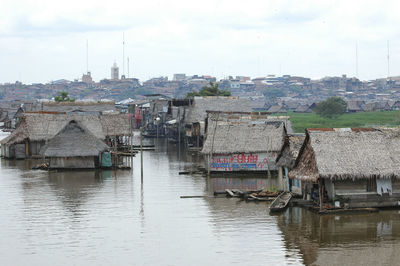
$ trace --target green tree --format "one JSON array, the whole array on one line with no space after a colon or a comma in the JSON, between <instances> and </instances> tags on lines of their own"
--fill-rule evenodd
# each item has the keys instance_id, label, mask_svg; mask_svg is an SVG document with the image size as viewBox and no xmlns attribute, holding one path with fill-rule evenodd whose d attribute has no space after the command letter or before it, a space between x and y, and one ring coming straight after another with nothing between
<instances>
[{"instance_id":1,"label":"green tree","mask_svg":"<svg viewBox=\"0 0 400 266\"><path fill-rule=\"evenodd\" d=\"M211 81L210 80L209 86L205 86L199 91L201 92L192 92L187 94L186 97L187 98L193 97L196 96L231 96L231 92L229 91L220 90L219 88L219 84L218 83L214 83Z\"/></svg>"},{"instance_id":2,"label":"green tree","mask_svg":"<svg viewBox=\"0 0 400 266\"><path fill-rule=\"evenodd\" d=\"M328 99L317 104L315 110L313 111L322 117L327 118L336 118L345 113L347 107L347 103L342 99L339 97L329 97Z\"/></svg>"},{"instance_id":3,"label":"green tree","mask_svg":"<svg viewBox=\"0 0 400 266\"><path fill-rule=\"evenodd\" d=\"M63 91L59 93L61 94L57 96L55 96L54 100L57 102L74 102L75 100L74 98L70 98L68 94L68 92Z\"/></svg>"}]
</instances>

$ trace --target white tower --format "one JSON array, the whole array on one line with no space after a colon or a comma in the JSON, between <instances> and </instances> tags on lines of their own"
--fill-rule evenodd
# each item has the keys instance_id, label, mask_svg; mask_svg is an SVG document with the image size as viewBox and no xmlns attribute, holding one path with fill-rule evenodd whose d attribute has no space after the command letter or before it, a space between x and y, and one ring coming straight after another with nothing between
<instances>
[{"instance_id":1,"label":"white tower","mask_svg":"<svg viewBox=\"0 0 400 266\"><path fill-rule=\"evenodd\" d=\"M114 62L113 66L111 68L111 79L114 80L118 80L119 78L119 68L115 62Z\"/></svg>"}]
</instances>

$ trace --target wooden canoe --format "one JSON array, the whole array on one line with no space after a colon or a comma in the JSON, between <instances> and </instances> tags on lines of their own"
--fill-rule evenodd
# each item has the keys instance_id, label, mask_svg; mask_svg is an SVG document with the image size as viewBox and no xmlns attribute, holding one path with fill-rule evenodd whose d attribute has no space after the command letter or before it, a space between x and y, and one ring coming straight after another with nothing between
<instances>
[{"instance_id":1,"label":"wooden canoe","mask_svg":"<svg viewBox=\"0 0 400 266\"><path fill-rule=\"evenodd\" d=\"M282 192L282 193L278 195L278 196L271 204L269 208L270 208L270 212L276 212L283 211L288 205L292 197L292 194L289 192Z\"/></svg>"}]
</instances>

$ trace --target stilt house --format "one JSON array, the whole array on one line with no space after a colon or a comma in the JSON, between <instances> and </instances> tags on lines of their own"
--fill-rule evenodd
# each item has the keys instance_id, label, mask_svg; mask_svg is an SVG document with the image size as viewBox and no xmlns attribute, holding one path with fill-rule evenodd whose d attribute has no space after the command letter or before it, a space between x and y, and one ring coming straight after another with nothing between
<instances>
[{"instance_id":1,"label":"stilt house","mask_svg":"<svg viewBox=\"0 0 400 266\"><path fill-rule=\"evenodd\" d=\"M130 126L131 120L129 116L125 114L99 115L58 114L52 113L41 113L24 113L18 127L7 137L1 141L2 156L8 158L14 158L18 159L29 158L39 156L41 148L72 120L78 122L86 128L99 139L111 144L119 142L124 137L129 137L131 133Z\"/></svg>"},{"instance_id":2,"label":"stilt house","mask_svg":"<svg viewBox=\"0 0 400 266\"><path fill-rule=\"evenodd\" d=\"M283 183L278 178L278 168L275 163L276 158L282 147L286 133L285 125L283 121L275 119L268 119L266 115L247 113L208 112L206 139L202 151L206 159L206 167L210 172L221 173L229 173L240 172L250 174L259 173L271 178L270 186L274 186L281 189Z\"/></svg>"},{"instance_id":3,"label":"stilt house","mask_svg":"<svg viewBox=\"0 0 400 266\"><path fill-rule=\"evenodd\" d=\"M329 129L306 129L306 136L293 170L289 172L289 177L302 181L303 191L319 202L321 208L334 204L343 207L379 207L400 206L400 157L399 153L400 145L400 129L377 129L369 128L359 129L351 128Z\"/></svg>"},{"instance_id":4,"label":"stilt house","mask_svg":"<svg viewBox=\"0 0 400 266\"><path fill-rule=\"evenodd\" d=\"M301 195L302 194L301 187L301 181L297 179L289 179L288 174L290 170L294 167L296 159L298 155L304 141L305 137L304 135L287 135L285 138L285 142L280 153L279 154L276 161L277 166L281 168L280 172L284 173L285 180L284 185L284 191L290 191L293 193Z\"/></svg>"},{"instance_id":5,"label":"stilt house","mask_svg":"<svg viewBox=\"0 0 400 266\"><path fill-rule=\"evenodd\" d=\"M264 106L257 101L253 101L248 98L230 97L223 97L211 96L209 97L194 97L193 103L187 109L184 121L185 132L186 136L187 143L191 146L197 146L201 147L204 142L204 133L206 129L205 122L207 115L207 111L232 112L252 112L253 108L260 107Z\"/></svg>"},{"instance_id":6,"label":"stilt house","mask_svg":"<svg viewBox=\"0 0 400 266\"><path fill-rule=\"evenodd\" d=\"M85 127L81 123L74 121L70 121L64 128L51 139L48 142L41 150L41 153L44 157L49 158L50 162L49 167L54 169L65 168L71 169L96 168L103 166L111 167L109 164L105 165L104 162L111 162L110 158L109 147L104 142L99 139Z\"/></svg>"}]
</instances>

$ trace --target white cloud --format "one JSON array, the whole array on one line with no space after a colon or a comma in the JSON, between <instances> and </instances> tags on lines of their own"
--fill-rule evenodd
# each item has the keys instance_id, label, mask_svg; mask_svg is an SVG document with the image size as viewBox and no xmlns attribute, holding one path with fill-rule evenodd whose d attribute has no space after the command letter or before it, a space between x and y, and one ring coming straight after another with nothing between
<instances>
[{"instance_id":1,"label":"white cloud","mask_svg":"<svg viewBox=\"0 0 400 266\"><path fill-rule=\"evenodd\" d=\"M20 80L27 82L42 82L62 78L78 78L85 70L86 39L89 40L90 69L95 79L109 77L110 67L115 60L122 65L122 31L126 34L126 55L130 57L134 75L142 79L162 75L171 75L176 72L223 75L242 74L254 76L270 74L288 74L318 77L329 75L355 74L355 44L357 40L359 49L359 73L362 80L386 76L386 41L390 39L392 75L398 75L400 51L397 47L400 43L398 25L400 20L397 13L400 4L396 1L259 1L213 0L197 1L119 1L65 1L37 0L28 1L2 0L0 4L0 72L0 82Z\"/></svg>"}]
</instances>

